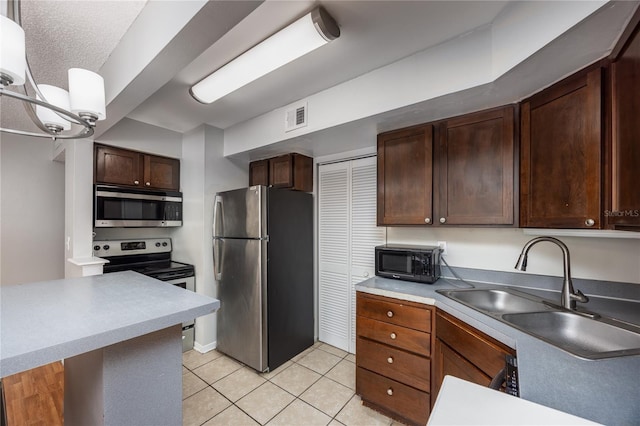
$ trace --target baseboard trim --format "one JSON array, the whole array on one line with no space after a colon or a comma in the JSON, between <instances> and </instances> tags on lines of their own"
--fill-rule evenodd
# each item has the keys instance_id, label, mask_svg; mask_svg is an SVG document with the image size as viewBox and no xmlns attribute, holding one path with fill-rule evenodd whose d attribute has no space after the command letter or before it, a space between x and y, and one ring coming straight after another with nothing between
<instances>
[{"instance_id":1,"label":"baseboard trim","mask_svg":"<svg viewBox=\"0 0 640 426\"><path fill-rule=\"evenodd\" d=\"M217 341L215 341L211 343L206 345L202 345L198 342L194 342L194 350L195 350L201 353L206 353L215 349L216 349L217 345Z\"/></svg>"}]
</instances>

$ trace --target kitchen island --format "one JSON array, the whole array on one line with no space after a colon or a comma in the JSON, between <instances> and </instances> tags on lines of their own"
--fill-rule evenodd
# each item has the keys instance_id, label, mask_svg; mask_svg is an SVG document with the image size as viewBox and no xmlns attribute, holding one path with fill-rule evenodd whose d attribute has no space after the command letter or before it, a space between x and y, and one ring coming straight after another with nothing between
<instances>
[{"instance_id":1,"label":"kitchen island","mask_svg":"<svg viewBox=\"0 0 640 426\"><path fill-rule=\"evenodd\" d=\"M219 308L219 301L131 271L111 274L0 287L0 378L63 359L65 374L64 417L66 425L182 424L182 361L181 323L212 312Z\"/></svg>"}]
</instances>

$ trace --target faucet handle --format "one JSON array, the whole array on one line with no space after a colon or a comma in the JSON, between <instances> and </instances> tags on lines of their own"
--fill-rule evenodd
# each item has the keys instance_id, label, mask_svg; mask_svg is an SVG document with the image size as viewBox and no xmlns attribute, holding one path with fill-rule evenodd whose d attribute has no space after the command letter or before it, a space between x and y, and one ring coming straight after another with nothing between
<instances>
[{"instance_id":1,"label":"faucet handle","mask_svg":"<svg viewBox=\"0 0 640 426\"><path fill-rule=\"evenodd\" d=\"M570 295L571 299L583 303L587 303L589 300L590 299L579 290L576 291L576 292Z\"/></svg>"}]
</instances>

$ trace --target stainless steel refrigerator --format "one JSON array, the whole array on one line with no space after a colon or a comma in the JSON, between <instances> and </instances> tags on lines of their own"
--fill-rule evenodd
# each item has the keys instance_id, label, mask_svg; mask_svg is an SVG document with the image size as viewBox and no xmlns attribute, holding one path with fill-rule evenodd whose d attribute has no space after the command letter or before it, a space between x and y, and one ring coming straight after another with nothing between
<instances>
[{"instance_id":1,"label":"stainless steel refrigerator","mask_svg":"<svg viewBox=\"0 0 640 426\"><path fill-rule=\"evenodd\" d=\"M311 194L262 186L254 186L249 188L217 193L214 203L213 247L214 272L218 285L218 297L221 304L217 314L217 350L259 371L268 371L274 369L313 344L314 340L313 253L313 204Z\"/></svg>"}]
</instances>

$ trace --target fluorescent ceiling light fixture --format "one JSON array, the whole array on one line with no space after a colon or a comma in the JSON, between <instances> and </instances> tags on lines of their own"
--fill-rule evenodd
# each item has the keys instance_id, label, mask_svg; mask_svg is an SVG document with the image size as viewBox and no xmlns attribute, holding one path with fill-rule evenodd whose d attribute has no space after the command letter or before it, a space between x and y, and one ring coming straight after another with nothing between
<instances>
[{"instance_id":1,"label":"fluorescent ceiling light fixture","mask_svg":"<svg viewBox=\"0 0 640 426\"><path fill-rule=\"evenodd\" d=\"M198 101L202 103L211 103L294 60L322 46L340 36L340 30L335 21L322 7L318 7L309 13L250 49L234 59L191 87L190 94Z\"/></svg>"}]
</instances>

